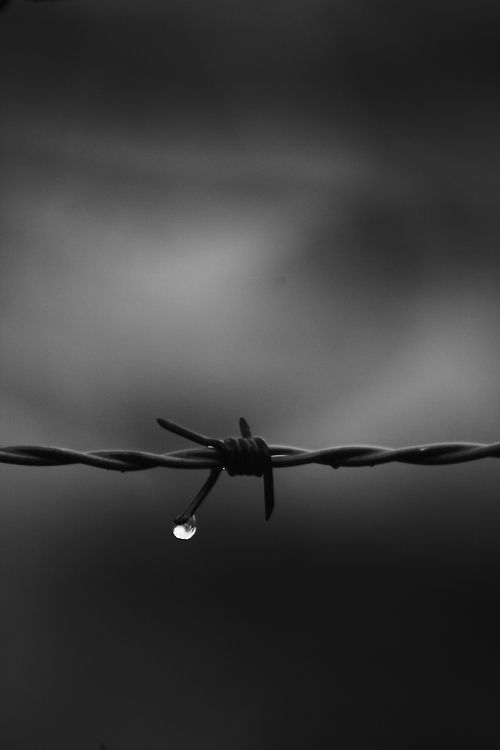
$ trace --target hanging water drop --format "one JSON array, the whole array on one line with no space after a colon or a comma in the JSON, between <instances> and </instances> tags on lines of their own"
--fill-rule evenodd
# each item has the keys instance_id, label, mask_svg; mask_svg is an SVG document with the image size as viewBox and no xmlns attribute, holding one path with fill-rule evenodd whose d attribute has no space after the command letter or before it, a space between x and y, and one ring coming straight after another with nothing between
<instances>
[{"instance_id":1,"label":"hanging water drop","mask_svg":"<svg viewBox=\"0 0 500 750\"><path fill-rule=\"evenodd\" d=\"M173 529L173 533L176 538L184 540L187 540L193 537L196 532L196 522L195 517L193 514L188 520L182 523L174 522Z\"/></svg>"}]
</instances>

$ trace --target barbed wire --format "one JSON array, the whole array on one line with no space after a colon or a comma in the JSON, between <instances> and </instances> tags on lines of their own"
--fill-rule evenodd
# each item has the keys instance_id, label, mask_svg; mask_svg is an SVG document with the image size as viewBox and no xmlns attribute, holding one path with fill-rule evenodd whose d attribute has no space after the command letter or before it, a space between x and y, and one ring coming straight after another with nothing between
<instances>
[{"instance_id":1,"label":"barbed wire","mask_svg":"<svg viewBox=\"0 0 500 750\"><path fill-rule=\"evenodd\" d=\"M369 467L394 462L428 466L461 463L489 457L500 458L500 442L491 444L460 442L448 442L425 444L396 448L367 445L335 446L317 450L310 450L294 446L269 444L261 437L253 436L245 419L241 417L239 422L241 437L221 439L208 437L160 417L158 424L166 430L200 444L203 448L180 450L162 454L130 450L102 450L83 452L59 447L23 445L0 448L0 463L34 466L56 466L80 464L121 472L137 471L159 467L187 469L210 469L209 477L185 512L175 518L175 527L183 527L188 538L194 534L194 513L215 484L222 470L231 475L264 476L265 516L269 520L274 508L273 469L314 463L334 468L347 467Z\"/></svg>"}]
</instances>

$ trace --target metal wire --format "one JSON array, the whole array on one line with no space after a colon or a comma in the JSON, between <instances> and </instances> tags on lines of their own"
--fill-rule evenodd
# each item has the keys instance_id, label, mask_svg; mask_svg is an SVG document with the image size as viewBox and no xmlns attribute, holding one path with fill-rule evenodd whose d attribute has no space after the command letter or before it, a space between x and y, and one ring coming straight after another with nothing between
<instances>
[{"instance_id":1,"label":"metal wire","mask_svg":"<svg viewBox=\"0 0 500 750\"><path fill-rule=\"evenodd\" d=\"M438 465L459 463L487 458L500 458L500 443L487 444L459 442L415 445L396 449L381 446L359 445L340 446L314 450L284 445L268 445L273 469L313 463L330 466L334 468L372 466L393 462L421 465ZM180 450L163 454L129 450L103 450L84 452L49 446L20 445L0 448L0 463L36 466L55 466L83 464L99 468L123 472L138 471L157 467L187 469L210 469L216 467L224 468L214 448Z\"/></svg>"},{"instance_id":2,"label":"metal wire","mask_svg":"<svg viewBox=\"0 0 500 750\"><path fill-rule=\"evenodd\" d=\"M274 506L274 498L272 470L314 463L334 468L372 466L394 462L428 466L460 463L487 458L500 458L500 442L490 444L459 442L424 444L399 448L364 445L337 446L316 450L277 444L268 445L263 438L253 437L246 421L240 418L241 437L221 439L208 437L165 419L157 419L158 424L169 431L199 444L201 448L181 450L163 454L128 450L103 450L84 452L56 447L23 445L0 448L0 463L35 466L54 466L82 464L120 472L138 471L157 467L187 469L210 469L209 477L185 512L176 518L176 522L183 523L191 517L214 485L223 469L231 476L244 474L264 477L266 521L270 517Z\"/></svg>"}]
</instances>

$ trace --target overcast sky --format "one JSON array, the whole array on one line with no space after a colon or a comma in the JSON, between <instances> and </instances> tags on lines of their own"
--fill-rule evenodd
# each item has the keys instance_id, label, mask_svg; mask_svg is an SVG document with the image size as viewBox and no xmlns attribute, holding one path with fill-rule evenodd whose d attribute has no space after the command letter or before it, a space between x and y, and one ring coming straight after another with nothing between
<instances>
[{"instance_id":1,"label":"overcast sky","mask_svg":"<svg viewBox=\"0 0 500 750\"><path fill-rule=\"evenodd\" d=\"M0 445L59 445L74 449L125 448L162 452L188 446L155 425L159 415L214 436L236 435L239 415L270 442L315 448L354 443L401 446L443 440L498 441L500 346L498 168L498 4L491 2L387 2L304 0L253 2L73 0L35 3L12 0L0 13ZM498 745L497 694L489 678L499 669L494 613L497 597L500 464L489 460L458 466L430 468L395 465L336 471L317 466L275 471L276 512L265 524L262 480L222 477L198 515L198 532L189 543L173 539L171 523L204 481L204 472L148 471L122 475L86 467L36 468L1 465L0 537L2 608L0 745L8 750L125 750L317 747L321 738L339 749L448 747L466 737L470 747Z\"/></svg>"}]
</instances>

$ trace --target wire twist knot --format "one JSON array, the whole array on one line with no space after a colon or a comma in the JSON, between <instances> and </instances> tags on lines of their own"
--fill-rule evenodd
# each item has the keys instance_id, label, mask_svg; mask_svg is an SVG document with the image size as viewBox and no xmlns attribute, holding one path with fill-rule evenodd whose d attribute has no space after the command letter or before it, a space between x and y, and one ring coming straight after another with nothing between
<instances>
[{"instance_id":1,"label":"wire twist knot","mask_svg":"<svg viewBox=\"0 0 500 750\"><path fill-rule=\"evenodd\" d=\"M261 477L271 462L271 456L268 445L263 438L257 437L244 437L236 438L230 437L222 440L223 446L217 449L223 465L229 475L234 476L240 475Z\"/></svg>"}]
</instances>

